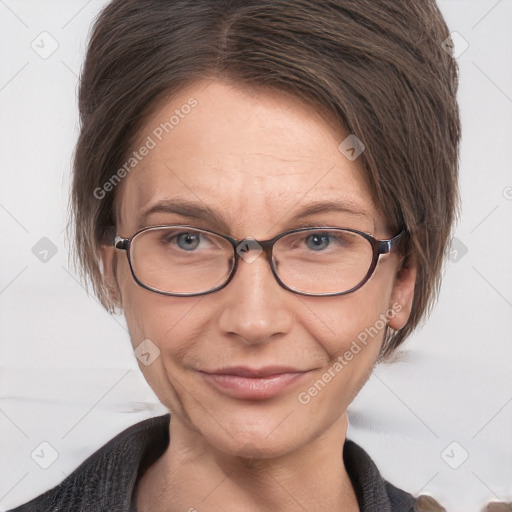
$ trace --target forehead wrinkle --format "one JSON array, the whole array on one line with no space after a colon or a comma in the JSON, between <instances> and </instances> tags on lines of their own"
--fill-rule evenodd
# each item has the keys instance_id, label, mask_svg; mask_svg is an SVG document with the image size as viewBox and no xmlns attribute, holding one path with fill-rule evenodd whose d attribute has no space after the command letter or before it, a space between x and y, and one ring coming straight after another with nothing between
<instances>
[{"instance_id":1,"label":"forehead wrinkle","mask_svg":"<svg viewBox=\"0 0 512 512\"><path fill-rule=\"evenodd\" d=\"M268 153L255 151L250 154L254 156L264 157L282 162L293 163L304 163L308 160L314 160L310 156L305 154L300 156L300 158L286 158L286 157ZM289 150L297 156L297 151L292 149ZM280 146L279 149L283 149Z\"/></svg>"}]
</instances>

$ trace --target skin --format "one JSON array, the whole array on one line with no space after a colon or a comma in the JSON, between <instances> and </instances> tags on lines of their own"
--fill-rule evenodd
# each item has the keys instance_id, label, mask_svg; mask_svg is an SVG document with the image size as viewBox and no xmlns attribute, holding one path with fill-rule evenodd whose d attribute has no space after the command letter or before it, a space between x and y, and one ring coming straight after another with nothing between
<instances>
[{"instance_id":1,"label":"skin","mask_svg":"<svg viewBox=\"0 0 512 512\"><path fill-rule=\"evenodd\" d=\"M139 511L221 511L226 512L359 510L353 487L343 464L342 451L347 429L347 407L366 382L376 362L383 339L382 330L305 406L298 401L298 394L314 384L350 346L353 340L392 306L400 303L401 311L388 322L392 329L402 328L410 313L416 273L413 263L401 267L400 254L382 255L374 275L360 290L341 297L303 297L281 288L263 255L250 264L241 259L235 276L225 289L200 297L169 297L143 289L132 278L125 252L104 246L101 256L114 298L124 311L134 348L146 337L159 347L160 355L150 366L140 365L142 372L162 403L171 411L169 447L144 475L137 492ZM164 100L146 121L139 143L193 96L199 104L157 145L123 181L117 214L118 234L130 238L138 228L140 213L161 199L181 198L206 204L222 215L226 226L175 214L158 213L145 220L144 225L182 223L207 228L241 239L249 237L262 240L301 225L291 217L313 202L327 199L340 200L356 213L338 211L314 214L303 220L311 223L358 229L385 240L395 235L376 208L364 179L361 159L351 162L337 149L347 134L310 106L282 93L249 90L218 80L196 82L171 99ZM228 396L205 382L196 371L238 365L258 368L278 364L310 372L273 398L255 401Z\"/></svg>"}]
</instances>

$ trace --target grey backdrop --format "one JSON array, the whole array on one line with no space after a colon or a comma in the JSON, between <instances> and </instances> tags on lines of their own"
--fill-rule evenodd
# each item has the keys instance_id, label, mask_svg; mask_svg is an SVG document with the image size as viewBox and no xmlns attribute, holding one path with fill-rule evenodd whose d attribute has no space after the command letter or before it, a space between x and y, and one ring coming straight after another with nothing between
<instances>
[{"instance_id":1,"label":"grey backdrop","mask_svg":"<svg viewBox=\"0 0 512 512\"><path fill-rule=\"evenodd\" d=\"M106 2L102 0L76 1L0 0L0 169L1 177L0 200L1 255L0 274L0 510L8 509L57 484L92 452L127 426L165 411L140 375L122 317L109 317L93 296L88 297L69 265L64 235L71 155L77 134L76 84L91 21ZM494 500L512 501L512 273L511 269L512 231L512 0L442 0L440 4L455 38L455 51L461 70L460 101L464 128L461 159L461 187L463 210L438 304L428 324L408 341L395 364L380 366L350 408L349 437L362 444L376 462L384 477L412 493L430 493L452 512L480 511L486 502Z\"/></svg>"}]
</instances>

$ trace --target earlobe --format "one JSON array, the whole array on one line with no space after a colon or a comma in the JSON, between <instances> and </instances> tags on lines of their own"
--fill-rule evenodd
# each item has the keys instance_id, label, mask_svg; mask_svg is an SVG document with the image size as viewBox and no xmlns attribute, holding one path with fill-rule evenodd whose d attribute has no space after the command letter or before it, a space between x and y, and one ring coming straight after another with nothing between
<instances>
[{"instance_id":1,"label":"earlobe","mask_svg":"<svg viewBox=\"0 0 512 512\"><path fill-rule=\"evenodd\" d=\"M120 291L117 280L116 269L116 249L112 246L102 244L99 250L102 267L102 272L104 281L109 293L109 298L116 308L122 308L122 300Z\"/></svg>"},{"instance_id":2,"label":"earlobe","mask_svg":"<svg viewBox=\"0 0 512 512\"><path fill-rule=\"evenodd\" d=\"M417 275L417 266L412 257L408 257L401 265L396 275L393 287L392 297L390 306L396 314L389 321L389 326L394 330L398 330L403 328L407 322L411 313L413 303L415 286Z\"/></svg>"}]
</instances>

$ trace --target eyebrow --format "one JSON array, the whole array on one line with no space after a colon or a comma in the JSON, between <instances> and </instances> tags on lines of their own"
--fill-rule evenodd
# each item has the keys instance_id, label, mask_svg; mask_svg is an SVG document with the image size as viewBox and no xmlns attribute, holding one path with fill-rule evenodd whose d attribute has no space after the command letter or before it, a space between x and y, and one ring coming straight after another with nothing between
<instances>
[{"instance_id":1,"label":"eyebrow","mask_svg":"<svg viewBox=\"0 0 512 512\"><path fill-rule=\"evenodd\" d=\"M140 229L147 226L147 219L152 215L160 213L169 214L175 214L195 219L208 221L215 224L223 229L227 234L230 229L228 224L222 215L204 203L178 199L160 200L141 214L137 229ZM348 202L340 201L324 200L309 204L303 208L297 213L289 218L290 223L296 222L306 217L318 214L337 212L342 213L347 213L354 216L364 217L374 223L372 216L367 211L356 205Z\"/></svg>"},{"instance_id":2,"label":"eyebrow","mask_svg":"<svg viewBox=\"0 0 512 512\"><path fill-rule=\"evenodd\" d=\"M341 201L329 201L326 200L315 202L305 207L291 218L291 220L295 221L305 217L310 216L315 214L337 212L348 213L352 215L367 217L369 220L373 220L371 216L368 212L354 204Z\"/></svg>"},{"instance_id":3,"label":"eyebrow","mask_svg":"<svg viewBox=\"0 0 512 512\"><path fill-rule=\"evenodd\" d=\"M162 200L156 203L144 212L141 216L138 225L138 229L145 227L147 223L147 218L152 215L160 213L171 214L177 214L183 216L201 220L208 220L228 231L229 227L223 217L214 210L205 204L186 200L173 199L171 200Z\"/></svg>"}]
</instances>

